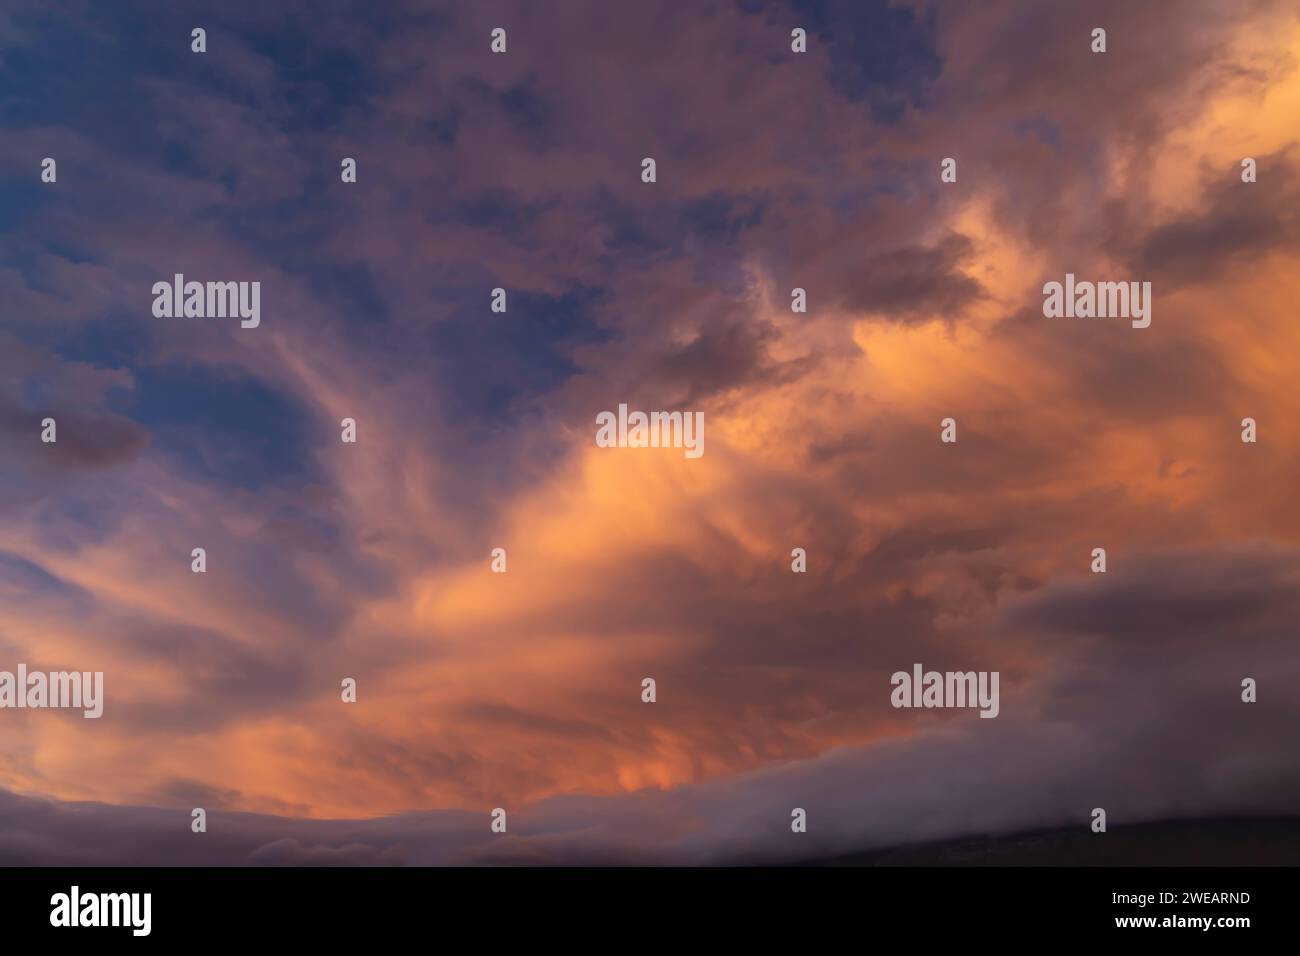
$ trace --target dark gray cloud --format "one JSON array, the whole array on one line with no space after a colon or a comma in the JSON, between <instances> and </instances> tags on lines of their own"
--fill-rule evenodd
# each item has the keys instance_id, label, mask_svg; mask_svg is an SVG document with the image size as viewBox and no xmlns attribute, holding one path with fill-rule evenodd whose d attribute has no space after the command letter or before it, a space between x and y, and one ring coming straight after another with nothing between
<instances>
[{"instance_id":1,"label":"dark gray cloud","mask_svg":"<svg viewBox=\"0 0 1300 956\"><path fill-rule=\"evenodd\" d=\"M974 252L974 243L964 235L950 235L931 246L906 246L871 256L854 273L836 278L831 287L839 290L849 308L873 314L881 313L900 319L914 318L931 319L936 314L949 318L960 317L964 309L982 297L983 291L979 282L960 272L959 268Z\"/></svg>"},{"instance_id":2,"label":"dark gray cloud","mask_svg":"<svg viewBox=\"0 0 1300 956\"><path fill-rule=\"evenodd\" d=\"M1240 178L1242 171L1237 164L1202 172L1205 196L1195 212L1161 224L1143 236L1131 261L1135 274L1160 283L1163 289L1213 281L1227 270L1268 256L1300 248L1300 185L1297 181L1298 168L1293 152L1280 152L1258 157L1259 177L1267 177L1266 185L1243 183Z\"/></svg>"}]
</instances>

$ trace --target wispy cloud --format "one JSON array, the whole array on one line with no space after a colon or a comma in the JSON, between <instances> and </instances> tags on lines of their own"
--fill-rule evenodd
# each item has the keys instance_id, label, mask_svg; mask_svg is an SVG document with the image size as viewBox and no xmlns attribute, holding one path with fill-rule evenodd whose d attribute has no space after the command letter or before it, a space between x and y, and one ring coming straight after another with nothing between
<instances>
[{"instance_id":1,"label":"wispy cloud","mask_svg":"<svg viewBox=\"0 0 1300 956\"><path fill-rule=\"evenodd\" d=\"M1295 143L1300 23L1285 3L913 4L582 5L560 19L533 4L355 7L303 15L244 3L208 13L209 53L188 53L189 14L20 4L1 19L1 328L0 662L104 670L107 701L101 721L3 711L0 856L14 862L447 862L783 859L938 836L1081 821L1098 804L1127 819L1294 808L1297 670L1287 663L1300 527L1290 476L1297 472ZM890 709L888 674L913 663L1003 672L1003 713L995 722ZM1044 320L1040 285L1069 271L1125 278L1135 271L1157 288L1151 329ZM595 414L620 403L706 411L709 452L699 459L594 447ZM151 316L150 285L175 275L262 282L262 326ZM810 809L806 842L788 832L793 806ZM189 833L189 807L213 811L209 834ZM486 812L509 808L510 833L494 839ZM488 53L488 30L509 28L509 54ZM1259 418L1260 444L1238 441L1243 416ZM809 54L788 53L795 25L810 29ZM1262 682L1257 706L1237 698L1244 676ZM1090 28L1108 28L1110 52L1089 53ZM1258 158L1260 182L1239 182L1241 157ZM59 158L58 184L38 182L45 155ZM1108 574L1088 574L1088 554L1107 547ZM790 574L791 548L808 549L809 573ZM945 416L959 420L957 445L937 441ZM957 158L958 183L939 183L939 160ZM491 548L508 549L509 573L489 572ZM39 443L43 417L58 419L57 445ZM358 703L339 702L341 678L358 679ZM357 158L358 183L339 182L341 158ZM658 159L658 183L639 182L644 156ZM191 548L207 549L208 573L190 573ZM358 443L339 442L342 418L357 420ZM807 289L809 312L790 312L792 288ZM639 701L644 676L658 680L657 703ZM508 290L508 312L490 311L492 288Z\"/></svg>"}]
</instances>

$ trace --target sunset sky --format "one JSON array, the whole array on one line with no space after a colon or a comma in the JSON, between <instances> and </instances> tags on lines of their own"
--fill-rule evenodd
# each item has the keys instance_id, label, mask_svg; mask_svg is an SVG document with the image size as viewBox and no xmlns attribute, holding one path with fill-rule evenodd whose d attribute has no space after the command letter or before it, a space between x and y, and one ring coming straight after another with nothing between
<instances>
[{"instance_id":1,"label":"sunset sky","mask_svg":"<svg viewBox=\"0 0 1300 956\"><path fill-rule=\"evenodd\" d=\"M105 715L0 709L0 862L711 862L800 859L949 836L1087 824L1095 806L1120 822L1300 811L1300 12L1290 0L789 2L104 3L15 0L0 12L0 669L104 671ZM889 675L919 662L932 669L1000 671L1001 714L891 708ZM705 454L595 446L596 414L619 407L705 412ZM153 317L151 286L178 273L197 280L261 281L261 322ZM1044 318L1042 286L1065 277L1152 283L1152 321ZM493 807L509 810L508 834L488 831ZM808 833L790 833L792 807L808 809ZM191 808L208 810L208 833L190 833ZM508 53L488 49L494 26L508 30ZM357 183L340 182L341 158L357 159ZM41 183L41 158L57 159L57 183ZM490 311L492 288L507 289L508 313ZM792 288L807 289L808 313L790 311ZM57 419L58 443L40 442L43 418ZM1241 442L1242 418L1257 419L1258 443ZM957 159L957 183L939 182L944 157ZM808 53L790 51L794 27L808 30ZM939 441L943 418L957 419L958 442ZM1258 703L1240 701L1244 677L1258 680ZM208 572L191 573L192 548L206 548ZM357 703L340 701L342 678L357 679ZM807 549L808 573L791 573L794 547ZM344 417L357 421L357 444L339 441ZM208 52L191 53L190 29L202 26ZM657 183L641 182L642 158L656 158ZM1090 51L1093 28L1107 29L1107 53ZM1258 182L1242 183L1242 158L1257 160ZM657 702L641 702L642 678L657 680Z\"/></svg>"}]
</instances>

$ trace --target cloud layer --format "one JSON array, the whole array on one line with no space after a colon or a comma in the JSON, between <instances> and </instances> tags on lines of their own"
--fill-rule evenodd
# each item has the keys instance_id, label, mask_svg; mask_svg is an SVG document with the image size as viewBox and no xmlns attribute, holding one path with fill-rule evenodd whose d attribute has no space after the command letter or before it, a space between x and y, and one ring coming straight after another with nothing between
<instances>
[{"instance_id":1,"label":"cloud layer","mask_svg":"<svg viewBox=\"0 0 1300 956\"><path fill-rule=\"evenodd\" d=\"M0 197L8 213L0 241L0 668L104 670L107 704L98 722L52 712L0 711L0 857L18 862L708 862L805 857L920 839L1086 821L1095 805L1123 821L1296 808L1299 668L1292 652L1300 542L1296 397L1300 19L1286 2L1205 3L577 4L561 18L537 4L358 5L300 14L241 2L213 12L20 3L0 19ZM1002 672L1002 716L894 710L888 676L913 664ZM1153 282L1153 325L1043 319L1041 286L1065 275ZM619 406L704 411L706 455L594 447L595 414ZM196 279L261 281L262 324L152 318L150 286L179 272ZM510 834L493 839L486 814L499 805L511 812ZM213 814L208 835L189 834L189 808ZM809 834L789 833L790 808L809 809ZM207 26L208 53L189 53L190 28ZM809 29L809 53L789 53L793 26ZM58 158L58 184L39 183L43 156ZM508 28L509 53L488 52L494 26ZM1108 549L1107 575L1088 573L1092 548ZM1242 678L1259 680L1259 704L1240 703ZM939 183L941 158L958 159L958 183ZM956 445L938 442L940 419L959 421ZM808 574L790 573L791 548L808 549ZM508 574L489 573L492 548L508 550ZM357 158L358 183L339 182L341 158ZM358 680L357 704L339 702L341 678ZM1094 26L1107 27L1108 53L1089 52ZM191 548L207 549L208 573L190 573ZM357 420L358 444L338 441L342 418ZM1245 416L1259 421L1259 444L1239 440ZM44 417L58 420L58 444L39 442ZM792 288L807 289L808 314L789 311ZM1245 156L1258 159L1259 183L1240 182ZM644 156L657 158L658 182L639 181ZM657 679L658 702L640 703L644 676ZM489 310L492 288L508 290L508 312Z\"/></svg>"}]
</instances>

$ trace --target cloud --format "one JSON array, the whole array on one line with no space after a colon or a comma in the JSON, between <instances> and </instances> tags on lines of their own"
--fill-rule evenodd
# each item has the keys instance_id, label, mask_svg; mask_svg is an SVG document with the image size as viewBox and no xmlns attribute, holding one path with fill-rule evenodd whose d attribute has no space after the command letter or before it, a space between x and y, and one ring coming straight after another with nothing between
<instances>
[{"instance_id":1,"label":"cloud","mask_svg":"<svg viewBox=\"0 0 1300 956\"><path fill-rule=\"evenodd\" d=\"M1300 237L1300 222L1295 211L1300 205L1300 192L1294 186L1296 167L1289 154L1277 153L1256 159L1278 183L1266 190L1251 189L1230 172L1206 171L1206 193L1200 209L1158 226L1144 237L1133 264L1139 273L1167 286L1211 281L1228 269L1241 268L1242 262L1275 254L1293 255Z\"/></svg>"},{"instance_id":2,"label":"cloud","mask_svg":"<svg viewBox=\"0 0 1300 956\"><path fill-rule=\"evenodd\" d=\"M1294 617L1294 580L1300 572L1300 551L1261 546L1229 553L1145 554L1129 558L1127 576L1081 576L1009 599L1000 611L1005 640L1021 646L1066 641L1076 653L1004 678L999 719L923 711L907 733L697 783L608 796L559 796L508 810L508 834L492 834L487 825L491 800L476 810L421 812L364 820L315 820L210 812L208 834L190 836L184 811L57 802L5 794L0 812L0 858L10 865L33 861L85 865L104 860L157 864L303 865L732 863L790 861L971 834L999 835L1042 827L1085 827L1094 806L1105 807L1112 825L1213 815L1266 815L1290 812L1300 794L1300 771L1289 758L1300 723L1300 668L1272 637ZM951 658L943 651L910 649L895 662L917 657L942 668ZM1254 675L1260 683L1259 704L1240 702L1240 678ZM808 812L808 834L790 832L790 811L797 806ZM550 729L569 739L605 735L565 724ZM517 714L464 714L467 719L516 720ZM194 803L206 795L188 787L173 794ZM889 682L883 673L876 680L881 699Z\"/></svg>"},{"instance_id":3,"label":"cloud","mask_svg":"<svg viewBox=\"0 0 1300 956\"><path fill-rule=\"evenodd\" d=\"M0 856L29 861L328 863L714 861L786 859L969 832L1076 823L1098 804L1124 819L1285 809L1295 796L1293 669L1285 662L1300 519L1289 477L1296 473L1293 187L1294 17L1285 4L1143 4L986 6L931 4L585 6L561 21L528 4L509 6L510 54L487 52L499 10L411 5L305 15L242 3L214 12L207 58L188 54L178 20L19 8L6 17L5 200L13 196L14 229L0 237L0 293L14 306L0 342L0 439L13 466L0 481L1 661L104 669L109 696L101 722L6 712L0 766L7 807ZM893 711L887 677L915 662L1003 672L1003 714L994 721ZM1154 281L1152 328L1043 320L1041 282L1067 273ZM263 326L152 318L148 288L172 274L263 282ZM621 404L705 413L705 457L593 446L594 414ZM788 54L792 16L811 30L809 54ZM59 154L58 188L38 184L34 162ZM1095 17L1111 31L1105 59L1087 51ZM508 805L512 830L493 839L485 814ZM188 808L213 809L209 834L189 834ZM52 408L60 443L41 447L36 424ZM1261 182L1239 183L1240 155L1261 158ZM788 832L792 806L810 809L808 840ZM1262 678L1257 706L1236 697L1245 675ZM1089 553L1107 547L1108 575L1087 574ZM1239 442L1243 416L1259 418L1261 442ZM358 158L358 183L338 180L341 157ZM939 183L944 156L959 159L958 183ZM659 182L639 182L644 156L659 159ZM488 570L492 548L508 550L508 574ZM792 548L808 550L808 574L790 573ZM358 444L338 441L343 417L357 420ZM943 418L958 420L957 444L937 440ZM358 703L339 701L342 678L358 680ZM790 312L793 287L808 290L809 312ZM657 678L658 702L640 703L643 677ZM494 287L508 289L508 312L490 311ZM189 553L202 546L209 571L192 574Z\"/></svg>"}]
</instances>

